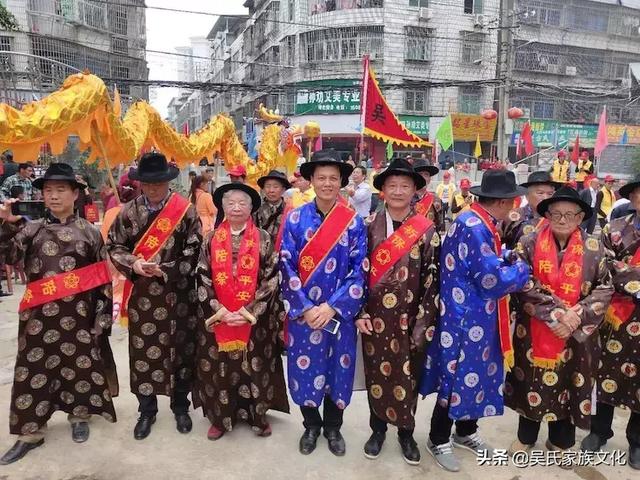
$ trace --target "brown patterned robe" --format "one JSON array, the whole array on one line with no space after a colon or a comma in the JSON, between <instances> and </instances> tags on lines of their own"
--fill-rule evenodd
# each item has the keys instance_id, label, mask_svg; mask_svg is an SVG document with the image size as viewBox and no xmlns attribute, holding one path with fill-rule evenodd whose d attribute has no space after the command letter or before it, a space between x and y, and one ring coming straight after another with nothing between
<instances>
[{"instance_id":1,"label":"brown patterned robe","mask_svg":"<svg viewBox=\"0 0 640 480\"><path fill-rule=\"evenodd\" d=\"M152 261L158 262L164 273L164 277L141 277L134 273L132 267L137 258L131 253L159 212L149 212L142 195L132 201L125 204L110 229L107 246L113 264L127 279L133 281L134 285L129 303L129 344L130 384L133 394L173 396L174 389L182 392L191 390L195 345L195 310L196 296L193 276L202 239L200 232L201 224L194 207L190 206L168 241Z\"/></svg>"},{"instance_id":2,"label":"brown patterned robe","mask_svg":"<svg viewBox=\"0 0 640 480\"><path fill-rule=\"evenodd\" d=\"M381 419L402 429L413 429L415 425L414 416L423 361L427 344L433 337L438 310L439 262L440 237L432 226L404 257L400 259L374 287L370 289L368 300L360 317L370 317L373 325L372 335L362 335L365 375L369 401L375 414ZM387 237L387 221L385 211L378 213L368 230L369 254Z\"/></svg>"},{"instance_id":3,"label":"brown patterned robe","mask_svg":"<svg viewBox=\"0 0 640 480\"><path fill-rule=\"evenodd\" d=\"M212 232L202 245L197 271L198 297L198 317L196 362L197 366L193 398L195 408L202 407L204 414L217 429L231 431L237 420L245 420L259 432L267 426L266 413L271 409L289 413L289 408L281 358L277 343L277 336L281 327L276 316L270 314L269 308L274 293L278 287L277 253L273 251L273 245L268 232L260 229L260 262L256 292L253 301L245 307L258 321L252 328L247 351L222 352L218 350L215 334L206 329L205 322L221 308L212 285L211 256L210 257ZM232 234L232 262L235 269L242 236Z\"/></svg>"},{"instance_id":4,"label":"brown patterned robe","mask_svg":"<svg viewBox=\"0 0 640 480\"><path fill-rule=\"evenodd\" d=\"M112 399L118 392L115 366L107 337L111 327L111 285L107 284L92 290L25 310L19 314L18 347L10 409L10 433L26 435L36 432L44 426L57 409L83 418L89 415L101 415L110 422L116 422L116 417ZM85 220L74 216L62 224L52 217L27 223L21 228L16 225L5 224L0 231L0 253L10 265L24 260L29 282L90 265L106 258L101 235L95 227Z\"/></svg>"},{"instance_id":5,"label":"brown patterned robe","mask_svg":"<svg viewBox=\"0 0 640 480\"><path fill-rule=\"evenodd\" d=\"M515 305L516 328L514 337L515 367L506 375L505 390L505 404L524 417L538 421L554 421L569 418L579 428L588 429L590 425L591 398L600 350L597 331L613 293L603 246L597 239L581 230L584 248L583 263L583 278L579 303L583 307L582 324L567 341L561 360L554 370L535 367L532 362L532 342L530 328L532 315L544 321L550 321L551 316L564 311L564 302L544 288L533 275L522 290L511 297ZM538 233L533 233L522 238L517 250L528 264L533 265L534 251ZM564 252L559 252L560 263Z\"/></svg>"},{"instance_id":6,"label":"brown patterned robe","mask_svg":"<svg viewBox=\"0 0 640 480\"><path fill-rule=\"evenodd\" d=\"M631 316L617 331L607 323L600 330L602 349L597 379L597 401L618 407L625 406L635 412L640 412L640 308L637 304ZM613 221L603 229L602 242L613 258L611 272L614 289L621 294L637 294L640 290L640 268L628 265L640 244L640 232L634 224L636 216L630 215Z\"/></svg>"},{"instance_id":7,"label":"brown patterned robe","mask_svg":"<svg viewBox=\"0 0 640 480\"><path fill-rule=\"evenodd\" d=\"M533 233L542 219L529 203L523 207L512 210L509 214L508 220L501 225L502 234L501 235L503 242L508 249L515 249L521 237Z\"/></svg>"}]
</instances>

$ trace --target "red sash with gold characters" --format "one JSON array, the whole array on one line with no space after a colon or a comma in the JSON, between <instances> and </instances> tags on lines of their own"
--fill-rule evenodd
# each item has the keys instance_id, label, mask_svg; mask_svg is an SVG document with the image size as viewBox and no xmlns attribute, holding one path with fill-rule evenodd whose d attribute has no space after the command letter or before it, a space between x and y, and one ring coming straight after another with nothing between
<instances>
[{"instance_id":1,"label":"red sash with gold characters","mask_svg":"<svg viewBox=\"0 0 640 480\"><path fill-rule=\"evenodd\" d=\"M132 254L137 257L147 261L159 253L182 220L190 205L190 202L180 195L176 193L172 193L165 205L134 248ZM128 305L133 289L133 283L127 279L124 287L123 298L120 321L122 325L128 324Z\"/></svg>"},{"instance_id":2,"label":"red sash with gold characters","mask_svg":"<svg viewBox=\"0 0 640 480\"><path fill-rule=\"evenodd\" d=\"M504 367L508 372L514 365L514 353L511 336L510 325L509 296L507 295L500 298L497 302L497 316L501 350L503 354ZM496 254L499 258L502 254L502 245L500 235L489 214L477 203L473 203L470 208L480 219L493 236L493 247Z\"/></svg>"},{"instance_id":3,"label":"red sash with gold characters","mask_svg":"<svg viewBox=\"0 0 640 480\"><path fill-rule=\"evenodd\" d=\"M260 261L260 235L252 220L249 219L242 238L235 272L233 268L232 251L232 237L229 223L225 220L216 230L211 240L211 262L212 282L218 301L231 313L237 312L251 302L254 298L257 287L258 273ZM248 322L241 326L230 326L225 323L219 323L213 327L219 351L245 350L249 341L252 325Z\"/></svg>"},{"instance_id":4,"label":"red sash with gold characters","mask_svg":"<svg viewBox=\"0 0 640 480\"><path fill-rule=\"evenodd\" d=\"M67 272L60 273L54 276L40 279L29 283L26 287L24 295L19 306L19 312L70 296L85 292L96 288L102 285L111 283L112 278L106 261L101 261L90 265Z\"/></svg>"},{"instance_id":5,"label":"red sash with gold characters","mask_svg":"<svg viewBox=\"0 0 640 480\"><path fill-rule=\"evenodd\" d=\"M628 296L616 292L613 295L609 306L605 316L605 321L611 325L614 330L618 330L620 326L627 322L631 317L636 307L635 302ZM639 246L629 263L631 267L636 267L640 266L640 248Z\"/></svg>"},{"instance_id":6,"label":"red sash with gold characters","mask_svg":"<svg viewBox=\"0 0 640 480\"><path fill-rule=\"evenodd\" d=\"M316 232L303 248L299 256L299 268L301 283L305 285L322 262L338 242L356 215L355 211L340 203L336 203L334 207L326 217Z\"/></svg>"},{"instance_id":7,"label":"red sash with gold characters","mask_svg":"<svg viewBox=\"0 0 640 480\"><path fill-rule=\"evenodd\" d=\"M426 232L433 226L433 222L421 214L416 214L407 220L396 230L388 237L378 245L371 255L371 268L369 278L369 286L374 287L391 268L406 254L410 251L413 246L422 236Z\"/></svg>"},{"instance_id":8,"label":"red sash with gold characters","mask_svg":"<svg viewBox=\"0 0 640 480\"><path fill-rule=\"evenodd\" d=\"M414 208L416 212L422 215L427 216L430 210L434 203L435 199L435 195L428 192L415 204Z\"/></svg>"},{"instance_id":9,"label":"red sash with gold characters","mask_svg":"<svg viewBox=\"0 0 640 480\"><path fill-rule=\"evenodd\" d=\"M561 299L567 308L574 306L579 300L582 280L584 249L580 229L576 229L569 239L561 265L559 265L557 247L548 223L539 233L535 247L533 261L533 275L538 279L542 286ZM557 364L565 347L566 340L560 338L555 335L545 321L537 318L532 318L530 324L532 338L533 360L534 366L544 368L553 369Z\"/></svg>"}]
</instances>

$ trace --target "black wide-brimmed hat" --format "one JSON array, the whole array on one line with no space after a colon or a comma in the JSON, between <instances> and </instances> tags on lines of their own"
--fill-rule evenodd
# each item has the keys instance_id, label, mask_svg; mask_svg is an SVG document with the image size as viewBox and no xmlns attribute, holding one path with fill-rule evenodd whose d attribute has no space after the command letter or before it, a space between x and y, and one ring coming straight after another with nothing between
<instances>
[{"instance_id":1,"label":"black wide-brimmed hat","mask_svg":"<svg viewBox=\"0 0 640 480\"><path fill-rule=\"evenodd\" d=\"M409 162L400 158L398 158L393 160L385 170L376 176L373 181L373 185L377 190L381 190L385 181L389 176L398 175L403 175L412 178L418 190L422 189L426 184L426 180L418 173L414 169Z\"/></svg>"},{"instance_id":2,"label":"black wide-brimmed hat","mask_svg":"<svg viewBox=\"0 0 640 480\"><path fill-rule=\"evenodd\" d=\"M619 192L622 197L628 199L632 191L637 188L640 187L640 174L637 174L634 179L628 183L619 188Z\"/></svg>"},{"instance_id":3,"label":"black wide-brimmed hat","mask_svg":"<svg viewBox=\"0 0 640 480\"><path fill-rule=\"evenodd\" d=\"M560 188L563 185L561 183L553 181L551 175L548 171L533 171L528 177L527 182L521 184L521 186L527 188L533 186L533 185L546 184L553 186L556 189Z\"/></svg>"},{"instance_id":4,"label":"black wide-brimmed hat","mask_svg":"<svg viewBox=\"0 0 640 480\"><path fill-rule=\"evenodd\" d=\"M62 181L69 182L73 188L84 188L86 187L77 181L72 167L65 163L52 163L47 169L43 177L39 177L32 182L32 187L42 190L46 181Z\"/></svg>"},{"instance_id":5,"label":"black wide-brimmed hat","mask_svg":"<svg viewBox=\"0 0 640 480\"><path fill-rule=\"evenodd\" d=\"M242 191L250 196L252 203L252 214L261 206L261 198L259 194L255 189L248 185L240 183L228 183L217 188L213 195L213 202L220 213L224 212L222 203L223 195L228 192L234 190Z\"/></svg>"},{"instance_id":6,"label":"black wide-brimmed hat","mask_svg":"<svg viewBox=\"0 0 640 480\"><path fill-rule=\"evenodd\" d=\"M440 171L438 167L429 163L425 160L420 158L415 160L413 166L414 171L418 173L425 171L433 176L437 175Z\"/></svg>"},{"instance_id":7,"label":"black wide-brimmed hat","mask_svg":"<svg viewBox=\"0 0 640 480\"><path fill-rule=\"evenodd\" d=\"M150 152L143 155L140 159L136 170L129 173L129 178L144 183L161 183L168 182L176 178L179 174L179 169L175 166L168 163L166 158L163 154L156 152Z\"/></svg>"},{"instance_id":8,"label":"black wide-brimmed hat","mask_svg":"<svg viewBox=\"0 0 640 480\"><path fill-rule=\"evenodd\" d=\"M508 199L517 197L526 194L527 190L521 186L517 185L515 176L513 172L506 170L488 170L484 172L480 186L471 187L470 192L474 195L481 197L500 199Z\"/></svg>"},{"instance_id":9,"label":"black wide-brimmed hat","mask_svg":"<svg viewBox=\"0 0 640 480\"><path fill-rule=\"evenodd\" d=\"M585 214L584 219L585 220L589 219L593 214L593 210L589 204L581 199L578 192L574 189L568 186L563 186L555 192L552 197L542 200L537 207L537 211L540 216L544 217L550 206L554 203L562 201L570 202L578 205Z\"/></svg>"},{"instance_id":10,"label":"black wide-brimmed hat","mask_svg":"<svg viewBox=\"0 0 640 480\"><path fill-rule=\"evenodd\" d=\"M311 160L304 163L300 166L300 172L303 178L310 180L316 167L319 166L326 166L331 165L336 166L340 169L342 180L342 187L346 187L349 181L349 177L353 171L353 167L342 160L340 154L333 149L326 149L315 152L312 156Z\"/></svg>"},{"instance_id":11,"label":"black wide-brimmed hat","mask_svg":"<svg viewBox=\"0 0 640 480\"><path fill-rule=\"evenodd\" d=\"M285 189L291 188L291 185L284 173L277 170L271 170L267 175L260 177L257 181L258 186L262 189L264 189L264 185L266 181L271 179L281 182Z\"/></svg>"}]
</instances>

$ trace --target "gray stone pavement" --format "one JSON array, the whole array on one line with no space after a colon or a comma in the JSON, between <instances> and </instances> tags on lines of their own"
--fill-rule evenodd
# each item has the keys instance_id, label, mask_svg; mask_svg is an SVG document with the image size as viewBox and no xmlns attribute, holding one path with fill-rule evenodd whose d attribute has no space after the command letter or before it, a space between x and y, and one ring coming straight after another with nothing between
<instances>
[{"instance_id":1,"label":"gray stone pavement","mask_svg":"<svg viewBox=\"0 0 640 480\"><path fill-rule=\"evenodd\" d=\"M270 438L257 438L246 425L240 425L217 442L207 441L206 436L208 421L198 412L192 412L194 427L191 434L182 435L178 433L166 398L161 397L159 416L150 436L144 441L133 440L132 431L137 417L135 397L129 392L126 331L117 327L112 338L112 345L119 369L121 396L115 400L118 422L110 425L99 417L92 421L90 441L81 445L73 444L64 413L56 412L50 422L44 446L30 453L25 459L12 465L0 467L0 480L95 480L236 479L321 480L363 479L372 480L437 479L490 480L639 480L640 473L627 466L579 466L568 472L556 466L537 466L516 469L511 463L507 466L479 466L473 454L466 451L456 451L463 462L463 470L456 474L445 472L437 466L425 449L430 414L435 400L433 396L419 402L416 435L422 454L422 463L416 467L409 466L401 458L395 434L391 429L380 457L375 462L364 458L362 448L369 435L367 402L365 392L356 392L346 413L343 431L347 444L347 455L341 458L333 457L322 437L315 452L306 458L297 452L298 439L302 431L302 418L295 405L291 415L277 413L270 416L273 432ZM3 298L0 304L0 433L0 449L2 453L14 443L15 437L8 435L8 414L17 330L17 306L23 292L23 286L17 286L15 296ZM508 410L503 417L480 420L481 433L496 448L507 448L515 436L517 416ZM626 450L627 445L624 433L627 417L626 412L618 412L614 426L616 436L607 445L608 450ZM538 445L543 448L546 430L543 426ZM580 440L585 432L579 432Z\"/></svg>"}]
</instances>

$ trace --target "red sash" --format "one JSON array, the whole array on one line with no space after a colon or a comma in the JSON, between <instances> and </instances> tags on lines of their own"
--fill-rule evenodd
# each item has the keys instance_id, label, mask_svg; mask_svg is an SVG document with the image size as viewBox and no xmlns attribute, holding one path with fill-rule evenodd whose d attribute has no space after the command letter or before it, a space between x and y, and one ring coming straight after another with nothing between
<instances>
[{"instance_id":1,"label":"red sash","mask_svg":"<svg viewBox=\"0 0 640 480\"><path fill-rule=\"evenodd\" d=\"M504 364L505 369L509 371L514 364L514 354L511 337L510 326L509 296L507 295L498 299L497 306L497 316L501 350L503 354ZM500 236L489 214L477 203L473 203L470 208L482 221L492 234L493 238L493 247L497 256L502 256L502 246Z\"/></svg>"},{"instance_id":2,"label":"red sash","mask_svg":"<svg viewBox=\"0 0 640 480\"><path fill-rule=\"evenodd\" d=\"M582 279L584 250L580 230L578 229L574 232L569 240L561 265L558 264L557 247L548 223L540 232L536 242L533 260L533 274L543 286L561 299L568 309L579 301ZM555 367L560 359L565 346L566 341L556 336L546 322L534 317L530 323L532 337L533 359L534 366L551 369Z\"/></svg>"},{"instance_id":3,"label":"red sash","mask_svg":"<svg viewBox=\"0 0 640 480\"><path fill-rule=\"evenodd\" d=\"M322 262L331 251L348 227L356 215L355 211L347 207L341 203L337 203L326 217L319 228L303 248L299 256L299 268L300 276L303 286L307 283Z\"/></svg>"},{"instance_id":4,"label":"red sash","mask_svg":"<svg viewBox=\"0 0 640 480\"><path fill-rule=\"evenodd\" d=\"M147 261L159 253L169 239L189 208L190 202L177 193L173 193L161 211L138 242L131 254ZM126 279L124 287L120 321L122 325L127 325L128 321L128 305L133 289L133 283Z\"/></svg>"},{"instance_id":5,"label":"red sash","mask_svg":"<svg viewBox=\"0 0 640 480\"><path fill-rule=\"evenodd\" d=\"M19 306L19 312L70 296L85 292L93 289L105 284L111 283L111 275L106 261L101 261L90 265L67 272L60 273L54 276L40 279L29 283L26 288L24 295Z\"/></svg>"},{"instance_id":6,"label":"red sash","mask_svg":"<svg viewBox=\"0 0 640 480\"><path fill-rule=\"evenodd\" d=\"M237 312L248 304L254 299L257 286L258 272L260 261L260 235L252 220L248 220L241 242L235 273L233 268L230 224L226 220L217 228L211 240L211 262L212 282L218 301L231 313ZM249 322L241 326L230 326L225 323L220 323L214 326L214 332L219 350L227 352L237 350L245 350L248 344L252 327Z\"/></svg>"},{"instance_id":7,"label":"red sash","mask_svg":"<svg viewBox=\"0 0 640 480\"><path fill-rule=\"evenodd\" d=\"M427 216L434 203L435 197L432 193L427 192L415 205L414 208L416 212L422 215Z\"/></svg>"},{"instance_id":8,"label":"red sash","mask_svg":"<svg viewBox=\"0 0 640 480\"><path fill-rule=\"evenodd\" d=\"M421 214L416 214L407 220L387 238L378 245L371 255L371 267L369 279L369 286L374 287L382 278L404 255L408 253L413 246L429 228L433 226L433 222Z\"/></svg>"},{"instance_id":9,"label":"red sash","mask_svg":"<svg viewBox=\"0 0 640 480\"><path fill-rule=\"evenodd\" d=\"M616 292L613 295L609 306L605 316L605 321L611 325L614 330L618 330L620 326L627 322L631 317L636 307L634 301L628 296ZM640 246L636 251L630 262L630 266L635 267L640 266Z\"/></svg>"},{"instance_id":10,"label":"red sash","mask_svg":"<svg viewBox=\"0 0 640 480\"><path fill-rule=\"evenodd\" d=\"M293 209L292 205L289 203L285 203L285 207L281 218L281 222L277 234L274 246L274 250L279 253L282 241L285 223L287 218L289 214Z\"/></svg>"}]
</instances>

